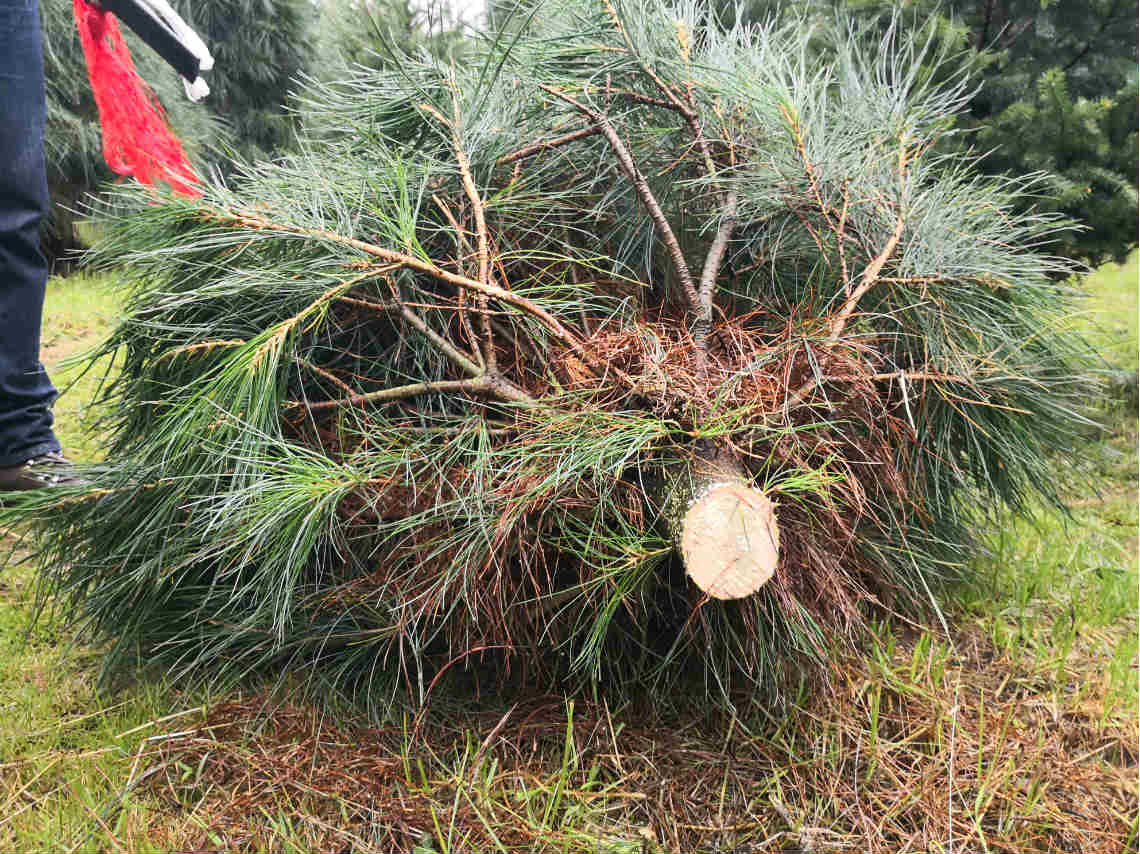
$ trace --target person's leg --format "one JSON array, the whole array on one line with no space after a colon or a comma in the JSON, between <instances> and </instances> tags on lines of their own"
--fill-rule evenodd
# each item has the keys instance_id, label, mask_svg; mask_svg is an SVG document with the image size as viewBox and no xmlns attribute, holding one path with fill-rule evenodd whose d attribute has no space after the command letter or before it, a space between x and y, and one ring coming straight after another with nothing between
<instances>
[{"instance_id":1,"label":"person's leg","mask_svg":"<svg viewBox=\"0 0 1140 854\"><path fill-rule=\"evenodd\" d=\"M45 97L41 33L38 0L0 0L0 468L12 467L61 449L52 429L51 405L57 394L39 360L40 331L48 268L39 246L39 224L50 208L44 154Z\"/></svg>"}]
</instances>

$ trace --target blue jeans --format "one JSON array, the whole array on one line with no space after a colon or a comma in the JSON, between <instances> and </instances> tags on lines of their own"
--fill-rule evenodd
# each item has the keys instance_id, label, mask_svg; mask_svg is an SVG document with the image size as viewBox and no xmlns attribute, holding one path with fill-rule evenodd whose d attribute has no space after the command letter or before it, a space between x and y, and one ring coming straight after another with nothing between
<instances>
[{"instance_id":1,"label":"blue jeans","mask_svg":"<svg viewBox=\"0 0 1140 854\"><path fill-rule=\"evenodd\" d=\"M39 225L49 209L44 150L45 96L41 30L38 0L0 0L0 467L16 466L40 454L61 449L52 429L51 405L57 394L39 360L40 332L48 269L39 245Z\"/></svg>"}]
</instances>

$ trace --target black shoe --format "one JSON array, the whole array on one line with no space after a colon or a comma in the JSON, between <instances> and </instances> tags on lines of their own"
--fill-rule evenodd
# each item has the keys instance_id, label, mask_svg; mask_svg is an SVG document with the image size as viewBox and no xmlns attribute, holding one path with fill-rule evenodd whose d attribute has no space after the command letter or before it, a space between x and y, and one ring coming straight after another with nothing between
<instances>
[{"instance_id":1,"label":"black shoe","mask_svg":"<svg viewBox=\"0 0 1140 854\"><path fill-rule=\"evenodd\" d=\"M71 472L73 464L60 452L49 452L37 456L17 466L0 468L0 492L27 490L81 483L81 479L76 477Z\"/></svg>"}]
</instances>

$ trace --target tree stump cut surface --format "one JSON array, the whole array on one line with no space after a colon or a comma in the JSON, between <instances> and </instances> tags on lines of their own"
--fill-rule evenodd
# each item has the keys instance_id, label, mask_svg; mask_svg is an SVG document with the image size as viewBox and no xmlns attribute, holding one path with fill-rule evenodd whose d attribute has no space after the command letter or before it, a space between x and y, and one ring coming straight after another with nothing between
<instances>
[{"instance_id":1,"label":"tree stump cut surface","mask_svg":"<svg viewBox=\"0 0 1140 854\"><path fill-rule=\"evenodd\" d=\"M770 580L778 565L779 533L774 504L764 493L736 480L713 482L694 497L682 519L679 544L686 571L699 588L713 598L722 599L742 598L754 593Z\"/></svg>"}]
</instances>

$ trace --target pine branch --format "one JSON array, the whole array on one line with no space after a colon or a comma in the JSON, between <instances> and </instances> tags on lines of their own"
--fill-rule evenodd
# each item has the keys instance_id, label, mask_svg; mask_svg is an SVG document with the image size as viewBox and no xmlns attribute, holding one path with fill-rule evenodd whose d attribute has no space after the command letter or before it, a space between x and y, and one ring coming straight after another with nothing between
<instances>
[{"instance_id":1,"label":"pine branch","mask_svg":"<svg viewBox=\"0 0 1140 854\"><path fill-rule=\"evenodd\" d=\"M556 338L582 359L585 364L600 375L610 376L629 391L637 391L639 384L621 370L608 365L595 354L582 339L551 314L531 300L495 285L490 285L443 269L428 261L330 231L272 222L247 212L237 214L215 209L209 209L202 214L205 219L260 231L270 231L342 245L384 260L390 263L419 272L459 288L465 288L488 296L510 305L535 318Z\"/></svg>"},{"instance_id":2,"label":"pine branch","mask_svg":"<svg viewBox=\"0 0 1140 854\"><path fill-rule=\"evenodd\" d=\"M636 50L628 33L621 21L611 0L602 0L604 5L616 29L621 35L626 44L629 55L636 58L643 71L665 95L672 107L684 115L688 115L688 109L676 94L652 69L648 63Z\"/></svg>"},{"instance_id":3,"label":"pine branch","mask_svg":"<svg viewBox=\"0 0 1140 854\"><path fill-rule=\"evenodd\" d=\"M716 279L719 274L725 251L735 226L738 200L736 189L730 189L726 194L723 208L721 212L721 221L714 239L710 245L702 271L700 286L698 293L699 308L694 328L694 338L703 349L706 345L707 337L711 328L713 312L713 296Z\"/></svg>"},{"instance_id":4,"label":"pine branch","mask_svg":"<svg viewBox=\"0 0 1140 854\"><path fill-rule=\"evenodd\" d=\"M539 84L539 88L578 110L595 124L613 149L623 172L627 176L661 234L691 309L699 312L700 301L689 268L677 239L659 204L653 194L645 177L637 167L628 149L605 116L571 97L545 84Z\"/></svg>"},{"instance_id":5,"label":"pine branch","mask_svg":"<svg viewBox=\"0 0 1140 854\"><path fill-rule=\"evenodd\" d=\"M513 306L537 319L556 337L577 353L583 347L581 339L557 320L554 316L527 298L492 284L487 284L443 269L429 261L326 230L272 222L247 212L236 214L212 209L203 216L211 220L260 231L270 231L342 245L382 259L398 266L411 269L452 285L481 293Z\"/></svg>"},{"instance_id":6,"label":"pine branch","mask_svg":"<svg viewBox=\"0 0 1140 854\"><path fill-rule=\"evenodd\" d=\"M305 407L310 411L319 411L332 408L359 406L371 403L389 402L432 393L463 392L479 395L488 395L510 402L533 404L534 399L512 384L498 377L485 376L471 379L415 383L332 400L315 402L303 401L289 401L287 405L293 407Z\"/></svg>"},{"instance_id":7,"label":"pine branch","mask_svg":"<svg viewBox=\"0 0 1140 854\"><path fill-rule=\"evenodd\" d=\"M572 142L598 134L600 130L596 127L587 127L550 139L530 144L498 159L496 163L500 165L505 165L526 159L538 153L557 148Z\"/></svg>"}]
</instances>

